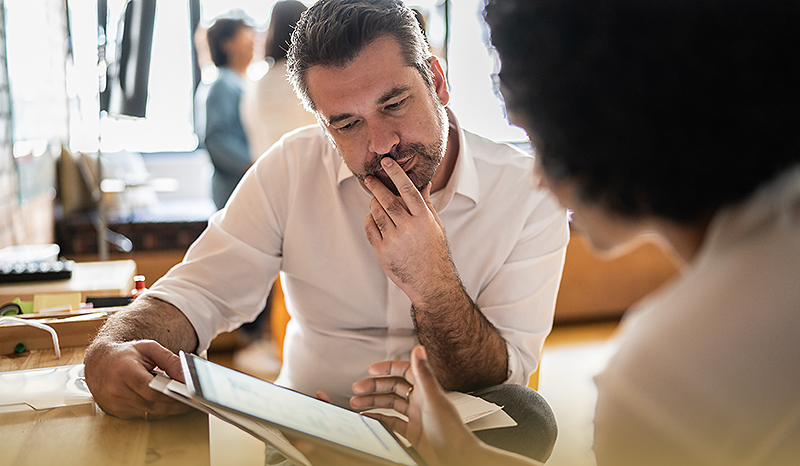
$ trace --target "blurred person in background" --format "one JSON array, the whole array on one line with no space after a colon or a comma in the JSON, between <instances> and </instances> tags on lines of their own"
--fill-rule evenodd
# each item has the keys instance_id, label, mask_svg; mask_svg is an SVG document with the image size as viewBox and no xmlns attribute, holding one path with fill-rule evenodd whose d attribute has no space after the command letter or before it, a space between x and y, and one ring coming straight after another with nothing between
<instances>
[{"instance_id":1,"label":"blurred person in background","mask_svg":"<svg viewBox=\"0 0 800 466\"><path fill-rule=\"evenodd\" d=\"M306 111L287 78L286 71L286 59L292 32L301 15L307 8L298 0L283 0L277 2L273 7L267 32L265 59L269 64L269 70L253 85L245 89L242 105L242 119L250 145L251 155L254 160L269 149L284 134L300 127L317 123L314 114Z\"/></svg>"},{"instance_id":2,"label":"blurred person in background","mask_svg":"<svg viewBox=\"0 0 800 466\"><path fill-rule=\"evenodd\" d=\"M218 210L224 207L231 194L252 163L248 139L240 115L240 108L247 68L253 59L255 31L244 19L234 18L218 18L207 31L208 44L212 60L218 69L218 77L210 86L206 100L206 121L205 144L214 168L212 179L212 198Z\"/></svg>"}]
</instances>

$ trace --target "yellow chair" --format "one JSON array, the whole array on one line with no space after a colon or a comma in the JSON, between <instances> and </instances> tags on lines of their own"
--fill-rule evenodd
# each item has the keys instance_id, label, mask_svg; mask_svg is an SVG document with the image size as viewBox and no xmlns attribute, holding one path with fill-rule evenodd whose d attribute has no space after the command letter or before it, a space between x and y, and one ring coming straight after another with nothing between
<instances>
[{"instance_id":1,"label":"yellow chair","mask_svg":"<svg viewBox=\"0 0 800 466\"><path fill-rule=\"evenodd\" d=\"M291 318L286 309L285 300L279 276L274 283L272 291L272 297L270 309L270 327L273 339L276 343L277 355L278 359L282 361L284 339L287 325Z\"/></svg>"}]
</instances>

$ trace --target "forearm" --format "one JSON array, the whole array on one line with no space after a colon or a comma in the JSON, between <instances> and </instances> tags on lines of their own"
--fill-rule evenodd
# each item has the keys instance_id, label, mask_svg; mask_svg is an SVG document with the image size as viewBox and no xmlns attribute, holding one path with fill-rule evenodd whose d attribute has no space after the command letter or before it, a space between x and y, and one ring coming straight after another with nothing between
<instances>
[{"instance_id":1,"label":"forearm","mask_svg":"<svg viewBox=\"0 0 800 466\"><path fill-rule=\"evenodd\" d=\"M381 163L400 193L400 197L396 196L379 180L370 176L365 179L365 185L375 196L370 204L370 213L365 220L365 233L387 275L408 297L412 305L412 318L419 339L428 352L430 362L443 387L450 390L468 391L502 383L506 380L508 372L508 352L504 339L473 302L462 285L451 257L443 225L430 199L431 183L418 191L401 167L389 158L382 158Z\"/></svg>"},{"instance_id":2,"label":"forearm","mask_svg":"<svg viewBox=\"0 0 800 466\"><path fill-rule=\"evenodd\" d=\"M105 325L101 328L90 349L95 346L100 344L131 341L147 339L157 341L163 346L176 353L180 350L193 351L197 348L198 340L194 328L184 314L174 306L158 299L143 296L109 318Z\"/></svg>"},{"instance_id":3,"label":"forearm","mask_svg":"<svg viewBox=\"0 0 800 466\"><path fill-rule=\"evenodd\" d=\"M500 384L506 380L508 372L508 360L507 343L494 326L484 315L466 292L456 276L455 281L445 290L425 302L412 305L412 316L420 343L426 348L429 360L444 389L452 390L467 391Z\"/></svg>"}]
</instances>

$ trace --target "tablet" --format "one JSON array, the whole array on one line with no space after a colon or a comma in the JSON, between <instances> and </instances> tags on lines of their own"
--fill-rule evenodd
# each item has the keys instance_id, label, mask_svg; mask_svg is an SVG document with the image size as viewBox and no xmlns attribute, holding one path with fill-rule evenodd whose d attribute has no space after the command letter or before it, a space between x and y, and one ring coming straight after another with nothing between
<instances>
[{"instance_id":1,"label":"tablet","mask_svg":"<svg viewBox=\"0 0 800 466\"><path fill-rule=\"evenodd\" d=\"M266 422L285 432L297 435L378 464L414 466L424 464L415 453L402 445L392 431L379 421L303 394L219 365L194 355L181 352L180 356L187 387L192 396L213 406L234 411Z\"/></svg>"}]
</instances>

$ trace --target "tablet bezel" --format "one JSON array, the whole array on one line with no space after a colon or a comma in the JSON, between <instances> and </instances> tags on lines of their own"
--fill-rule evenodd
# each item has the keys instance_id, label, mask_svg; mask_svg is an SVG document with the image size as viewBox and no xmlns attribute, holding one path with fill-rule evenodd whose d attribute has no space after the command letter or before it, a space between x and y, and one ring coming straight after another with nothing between
<instances>
[{"instance_id":1,"label":"tablet bezel","mask_svg":"<svg viewBox=\"0 0 800 466\"><path fill-rule=\"evenodd\" d=\"M357 449L280 424L267 419L220 404L204 397L202 391L202 383L199 379L194 364L195 359L203 359L199 356L181 351L179 355L180 357L187 388L192 396L209 405L224 410L232 411L236 413L271 425L285 434L300 437L313 443L319 443L328 448L348 454L360 459L371 461L372 464L397 466L402 464ZM378 423L412 460L419 466L425 466L425 462L414 449L406 447L390 428L382 422L376 420ZM252 377L260 382L305 396L314 402L325 403L321 400L263 380ZM239 372L204 359L202 363L208 363L226 370ZM358 414L335 405L329 405L339 409Z\"/></svg>"}]
</instances>

